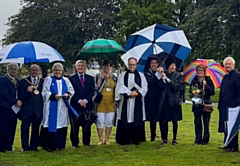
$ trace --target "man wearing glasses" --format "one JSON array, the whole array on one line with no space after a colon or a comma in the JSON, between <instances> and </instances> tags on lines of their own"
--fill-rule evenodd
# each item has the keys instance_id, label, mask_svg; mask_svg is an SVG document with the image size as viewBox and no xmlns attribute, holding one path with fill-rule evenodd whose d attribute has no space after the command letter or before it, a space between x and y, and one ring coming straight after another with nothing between
<instances>
[{"instance_id":1,"label":"man wearing glasses","mask_svg":"<svg viewBox=\"0 0 240 166\"><path fill-rule=\"evenodd\" d=\"M145 111L144 98L147 92L147 82L145 76L141 73L136 70L137 62L136 58L132 57L128 59L128 69L120 74L116 87L115 92L115 98L117 110L117 116L118 122L116 136L116 142L121 145L130 144L138 144L146 140L145 135L144 122L146 118L145 115Z\"/></svg>"},{"instance_id":2,"label":"man wearing glasses","mask_svg":"<svg viewBox=\"0 0 240 166\"><path fill-rule=\"evenodd\" d=\"M0 152L11 151L13 151L12 147L13 145L15 135L17 120L17 114L21 107L22 103L18 98L18 94L17 90L19 86L19 82L17 78L16 77L18 69L18 64L14 63L9 63L7 66L7 74L1 78L0 79L0 131Z\"/></svg>"}]
</instances>

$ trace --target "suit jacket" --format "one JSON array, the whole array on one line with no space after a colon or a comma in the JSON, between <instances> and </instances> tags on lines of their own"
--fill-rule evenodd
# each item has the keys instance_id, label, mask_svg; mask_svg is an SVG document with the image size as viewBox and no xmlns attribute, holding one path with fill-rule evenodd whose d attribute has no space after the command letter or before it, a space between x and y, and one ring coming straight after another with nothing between
<instances>
[{"instance_id":1,"label":"suit jacket","mask_svg":"<svg viewBox=\"0 0 240 166\"><path fill-rule=\"evenodd\" d=\"M17 93L17 89L19 84L19 80L17 78L17 84L15 88L15 86L6 76L2 76L4 77L0 78L0 106L1 106L8 109L12 109L12 106L16 104L17 104L17 96L16 98Z\"/></svg>"},{"instance_id":2,"label":"suit jacket","mask_svg":"<svg viewBox=\"0 0 240 166\"><path fill-rule=\"evenodd\" d=\"M34 112L37 117L42 117L43 113L43 102L42 93L43 83L44 79L40 78L40 81L37 89L39 92L39 94L37 95L33 93L35 92L29 92L28 93L27 88L32 85L29 82L31 82L31 77L29 76L25 78L29 81L28 83L25 79L20 80L18 96L19 100L23 101L22 102L22 106L20 112L18 113L19 115L19 119L21 120L26 116L31 116Z\"/></svg>"},{"instance_id":3,"label":"suit jacket","mask_svg":"<svg viewBox=\"0 0 240 166\"><path fill-rule=\"evenodd\" d=\"M83 106L82 108L78 102L81 99L86 99L88 102L86 106L87 111L88 110L92 110L93 108L93 103L92 98L94 94L94 88L95 90L94 82L94 78L91 76L87 74L84 74L84 89L82 86L79 79L78 74L72 75L74 76L69 77L69 79L73 86L75 93L72 97L70 103L73 108L79 113L83 111L84 110Z\"/></svg>"}]
</instances>

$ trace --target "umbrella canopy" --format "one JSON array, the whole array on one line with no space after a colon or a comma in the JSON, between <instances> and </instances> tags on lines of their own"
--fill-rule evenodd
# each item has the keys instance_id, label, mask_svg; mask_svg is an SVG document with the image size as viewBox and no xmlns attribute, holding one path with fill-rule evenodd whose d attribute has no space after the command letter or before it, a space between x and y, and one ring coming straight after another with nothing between
<instances>
[{"instance_id":1,"label":"umbrella canopy","mask_svg":"<svg viewBox=\"0 0 240 166\"><path fill-rule=\"evenodd\" d=\"M44 43L32 41L23 41L25 42L20 42L8 45L1 50L0 51L0 63L5 63L12 62L24 64L34 62L45 62L49 63L55 61L65 61L64 59L59 52L52 47Z\"/></svg>"},{"instance_id":2,"label":"umbrella canopy","mask_svg":"<svg viewBox=\"0 0 240 166\"><path fill-rule=\"evenodd\" d=\"M240 128L240 106L232 108L228 108L228 120L226 122L227 135L225 141L225 147L227 147L230 142L233 138L238 132Z\"/></svg>"},{"instance_id":3,"label":"umbrella canopy","mask_svg":"<svg viewBox=\"0 0 240 166\"><path fill-rule=\"evenodd\" d=\"M153 54L158 54L164 51L165 52L182 60L182 65L187 57L191 50L191 48L183 31L176 28L175 28L160 24L155 24L151 26L141 30L131 35L128 40L125 49L127 52L123 55L121 57L125 64L127 65L127 62L130 57L134 57L138 60L138 64L140 64L137 69L140 71L143 71L145 65L148 57L149 56Z\"/></svg>"},{"instance_id":4,"label":"umbrella canopy","mask_svg":"<svg viewBox=\"0 0 240 166\"><path fill-rule=\"evenodd\" d=\"M146 66L145 64L143 71L147 71L150 67L150 63L152 59L158 59L159 63L160 66L164 68L164 70L167 70L165 66L165 63L164 62L169 58L173 59L177 64L176 63L177 69L178 70L180 69L177 67L181 66L182 62L182 60L176 57L174 57L165 52L160 52L162 53L151 55L149 56L146 62ZM140 65L139 63L138 66Z\"/></svg>"},{"instance_id":5,"label":"umbrella canopy","mask_svg":"<svg viewBox=\"0 0 240 166\"><path fill-rule=\"evenodd\" d=\"M215 87L218 88L220 87L223 77L226 73L225 69L218 63L215 60L211 59L198 59L196 60L185 68L184 67L185 78L185 82L191 84L192 81L196 75L196 66L202 64L206 66L206 75L211 77L211 78L213 82Z\"/></svg>"},{"instance_id":6,"label":"umbrella canopy","mask_svg":"<svg viewBox=\"0 0 240 166\"><path fill-rule=\"evenodd\" d=\"M94 40L86 42L84 46L82 47L81 52L83 54L98 55L105 54L109 54L113 55L122 54L125 52L124 48L115 41L114 40L102 39L97 39L95 40Z\"/></svg>"}]
</instances>

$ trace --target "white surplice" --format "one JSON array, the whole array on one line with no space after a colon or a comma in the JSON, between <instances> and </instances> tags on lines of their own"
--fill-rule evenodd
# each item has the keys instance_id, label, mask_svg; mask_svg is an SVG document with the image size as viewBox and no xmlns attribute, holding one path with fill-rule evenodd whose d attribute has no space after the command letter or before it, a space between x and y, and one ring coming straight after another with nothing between
<instances>
[{"instance_id":1,"label":"white surplice","mask_svg":"<svg viewBox=\"0 0 240 166\"><path fill-rule=\"evenodd\" d=\"M43 127L48 127L49 119L49 113L50 101L49 99L52 93L51 94L50 88L52 84L52 78L50 77L48 77L44 79L44 80L42 93L44 105L43 110L43 116L42 123ZM57 120L57 129L65 127L67 127L69 123L68 109L65 104L62 98L61 97L58 101ZM64 77L63 78L66 83L68 91L69 92L71 93L71 96L75 95L73 94L75 93L72 85L68 78ZM62 94L62 80L56 80L57 82L58 92L60 95L64 95Z\"/></svg>"},{"instance_id":2,"label":"white surplice","mask_svg":"<svg viewBox=\"0 0 240 166\"><path fill-rule=\"evenodd\" d=\"M128 80L128 86L125 86L124 83L124 77L126 73L126 71L122 72L124 73L121 73L118 79L115 91L115 101L119 101L119 106L117 109L117 117L120 121L121 120L121 116L123 101L124 99L123 94L131 95L131 90L133 87L137 88L139 93L141 93L142 97L142 108L143 120L145 120L146 119L145 110L144 98L147 92L147 85L148 85L145 77L144 74L143 74L139 72L141 81L141 87L135 83L135 74L133 73L129 73ZM127 122L130 123L134 122L134 114L135 102L135 98L128 98L127 105Z\"/></svg>"}]
</instances>

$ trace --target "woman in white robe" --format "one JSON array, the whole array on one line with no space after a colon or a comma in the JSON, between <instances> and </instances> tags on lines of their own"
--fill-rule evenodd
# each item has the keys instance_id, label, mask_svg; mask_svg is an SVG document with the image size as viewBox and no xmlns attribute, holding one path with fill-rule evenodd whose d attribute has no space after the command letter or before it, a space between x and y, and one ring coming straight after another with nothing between
<instances>
[{"instance_id":1,"label":"woman in white robe","mask_svg":"<svg viewBox=\"0 0 240 166\"><path fill-rule=\"evenodd\" d=\"M68 78L62 77L63 67L61 63L55 63L52 68L53 72L53 76L47 77L44 81L42 93L44 104L43 111L43 115L41 137L41 146L48 151L59 150L65 148L67 132L67 127L69 123L68 109L67 104L70 97L74 94L74 90L72 85Z\"/></svg>"}]
</instances>

